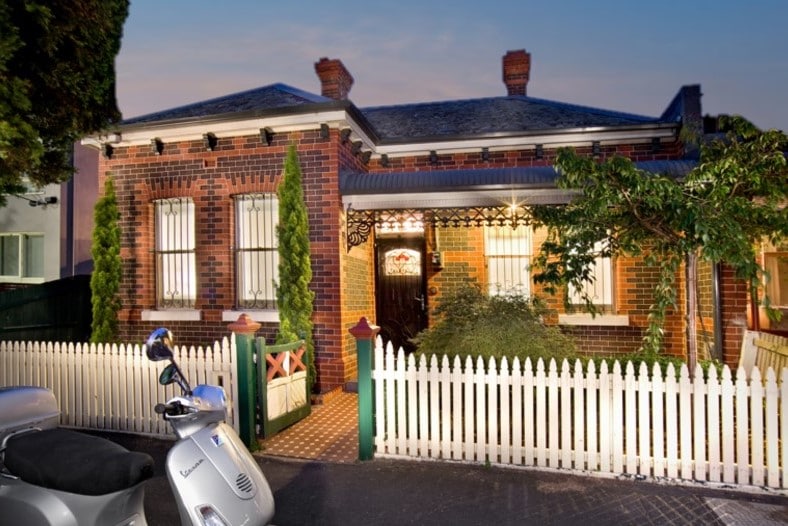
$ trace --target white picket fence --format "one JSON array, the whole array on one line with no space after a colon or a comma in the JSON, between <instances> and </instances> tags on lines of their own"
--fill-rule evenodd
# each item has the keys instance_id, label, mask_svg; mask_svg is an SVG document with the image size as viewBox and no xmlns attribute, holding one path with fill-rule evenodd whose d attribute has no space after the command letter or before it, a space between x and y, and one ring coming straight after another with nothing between
<instances>
[{"instance_id":1,"label":"white picket fence","mask_svg":"<svg viewBox=\"0 0 788 526\"><path fill-rule=\"evenodd\" d=\"M22 385L47 387L53 390L61 412L60 425L67 427L124 432L172 438L172 432L162 417L154 412L154 406L181 392L177 385L161 386L158 382L158 377L166 362L150 362L145 355L144 346L37 342L0 342L0 387ZM215 343L212 347L174 347L175 360L192 386L203 383L208 383L224 387L228 402L228 423L238 430L237 387L235 380L235 339L231 337Z\"/></svg>"},{"instance_id":2,"label":"white picket fence","mask_svg":"<svg viewBox=\"0 0 788 526\"><path fill-rule=\"evenodd\" d=\"M677 373L671 365L663 376L657 366L650 372L645 364L622 366L616 361L611 372L604 363L598 372L592 362L585 371L579 363L546 364L501 360L500 369L492 358L486 368L483 359L452 360L405 357L401 350L395 355L389 342L385 352L379 337L374 354L376 456L424 458L590 472L662 480L668 479L776 489L788 489L788 369L783 369L779 385L771 368L763 381L756 366L749 381L740 367L734 379L726 366L719 377L713 368L705 381L699 367L691 381L686 365Z\"/></svg>"}]
</instances>

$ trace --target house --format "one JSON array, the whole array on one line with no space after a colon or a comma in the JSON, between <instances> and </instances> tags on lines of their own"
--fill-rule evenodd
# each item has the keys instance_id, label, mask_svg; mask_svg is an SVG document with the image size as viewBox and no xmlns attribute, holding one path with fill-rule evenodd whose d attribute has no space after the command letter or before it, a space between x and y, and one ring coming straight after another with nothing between
<instances>
[{"instance_id":1,"label":"house","mask_svg":"<svg viewBox=\"0 0 788 526\"><path fill-rule=\"evenodd\" d=\"M27 191L21 194L6 196L6 205L0 208L0 292L27 287L77 275L89 275L92 270L91 241L93 222L93 209L98 191L97 180L98 151L75 143L72 158L77 174L64 184L52 184L41 187L27 183Z\"/></svg>"},{"instance_id":2,"label":"house","mask_svg":"<svg viewBox=\"0 0 788 526\"><path fill-rule=\"evenodd\" d=\"M573 146L578 152L603 158L616 154L626 155L650 171L685 175L694 164L693 153L679 138L682 127L702 127L700 86L683 86L658 117L648 117L528 97L531 55L520 49L506 53L502 65L505 94L478 99L360 108L348 98L354 79L341 60L322 58L314 65L322 87L320 96L279 83L126 120L111 134L91 137L83 141L100 152L99 179L114 178L121 216L123 273L120 320L123 341L141 341L154 326L168 325L182 343L204 344L227 334L227 325L244 312L263 325L262 334L271 339L278 324L275 289L278 255L276 250L277 190L288 146L297 145L309 218L315 304L313 319L319 391L326 392L356 377L355 343L348 331L363 315L380 325L383 338L407 347L407 337L429 325L431 310L448 290L476 281L495 295L512 290L540 294L529 276L529 262L543 234L528 225L528 204L564 204L569 196L555 188L552 164L558 147ZM555 313L547 322L562 324L587 352L631 352L640 345L657 272L639 260L598 261L594 294L605 314L594 318L584 313L565 312L561 298L548 298ZM722 354L727 362L735 362L748 308L746 288L726 268L701 270L702 331L710 342L715 328L724 331ZM684 314L673 311L666 322L667 351L681 355L684 348Z\"/></svg>"}]
</instances>

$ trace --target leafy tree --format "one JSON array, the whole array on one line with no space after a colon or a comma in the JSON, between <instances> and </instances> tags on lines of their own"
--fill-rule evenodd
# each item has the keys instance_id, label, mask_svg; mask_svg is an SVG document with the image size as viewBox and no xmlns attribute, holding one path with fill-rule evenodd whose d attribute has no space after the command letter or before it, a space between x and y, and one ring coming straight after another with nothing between
<instances>
[{"instance_id":1,"label":"leafy tree","mask_svg":"<svg viewBox=\"0 0 788 526\"><path fill-rule=\"evenodd\" d=\"M120 217L112 177L106 179L104 196L97 201L94 210L94 223L92 253L94 267L90 282L92 298L92 327L91 342L106 343L116 341L118 326L117 313L120 308L119 293L122 267L120 255L120 229L118 223Z\"/></svg>"},{"instance_id":2,"label":"leafy tree","mask_svg":"<svg viewBox=\"0 0 788 526\"><path fill-rule=\"evenodd\" d=\"M61 2L46 2L42 0L13 0L0 2L0 206L4 203L3 195L22 192L24 175L39 186L66 181L74 173L69 156L74 142L84 134L101 130L120 118L115 96L114 60L119 50L123 24L128 14L128 0L72 0Z\"/></svg>"},{"instance_id":3,"label":"leafy tree","mask_svg":"<svg viewBox=\"0 0 788 526\"><path fill-rule=\"evenodd\" d=\"M534 277L555 293L558 285L570 284L580 290L591 280L591 265L597 256L609 257L616 254L643 255L647 264L658 266L661 276L653 294L654 301L650 309L649 324L642 348L645 353L657 353L661 345L662 327L667 309L676 304L677 292L675 278L683 262L687 272L688 361L692 372L697 360L695 323L696 289L694 279L698 260L723 262L736 270L738 276L749 281L754 289L760 283L761 271L756 262L755 246L764 238L775 240L788 235L788 216L784 208L788 194L788 171L785 157L786 135L776 130L762 132L740 117L720 117L720 126L726 133L700 144L700 162L684 179L665 174L650 173L637 169L629 158L615 157L602 163L582 157L567 149L559 152L556 164L559 174L557 185L578 193L565 207L537 207L533 210L536 223L548 226L548 236L535 263L540 270ZM593 312L590 298L584 297L585 302Z\"/></svg>"},{"instance_id":4,"label":"leafy tree","mask_svg":"<svg viewBox=\"0 0 788 526\"><path fill-rule=\"evenodd\" d=\"M314 292L308 288L312 278L310 251L308 218L301 183L301 172L295 145L290 145L284 165L284 177L278 189L279 207L279 222L277 227L279 262L279 282L277 288L277 305L280 323L278 342L283 343L304 339L306 343L309 366L308 374L310 390L316 379L316 367L314 361L314 344L312 334L313 324L311 318L313 310Z\"/></svg>"}]
</instances>

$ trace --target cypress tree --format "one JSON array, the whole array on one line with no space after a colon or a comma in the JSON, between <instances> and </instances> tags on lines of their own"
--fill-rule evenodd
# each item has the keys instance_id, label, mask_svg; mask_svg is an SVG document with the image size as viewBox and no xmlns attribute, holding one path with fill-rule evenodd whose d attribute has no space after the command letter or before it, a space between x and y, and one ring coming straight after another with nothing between
<instances>
[{"instance_id":1,"label":"cypress tree","mask_svg":"<svg viewBox=\"0 0 788 526\"><path fill-rule=\"evenodd\" d=\"M118 328L117 312L120 308L119 292L121 276L119 213L112 177L107 177L104 196L97 201L94 210L94 228L92 242L92 253L94 268L90 283L92 299L92 326L91 343L108 343L114 341L117 336Z\"/></svg>"},{"instance_id":2,"label":"cypress tree","mask_svg":"<svg viewBox=\"0 0 788 526\"><path fill-rule=\"evenodd\" d=\"M279 222L277 227L279 262L279 281L277 289L277 305L280 323L278 339L279 344L302 339L306 340L307 356L309 367L308 376L310 391L316 379L316 369L314 361L314 346L312 334L313 324L311 318L313 310L314 292L308 288L312 278L310 251L308 218L301 182L301 172L295 145L291 145L285 159L283 179L278 189L279 207Z\"/></svg>"}]
</instances>

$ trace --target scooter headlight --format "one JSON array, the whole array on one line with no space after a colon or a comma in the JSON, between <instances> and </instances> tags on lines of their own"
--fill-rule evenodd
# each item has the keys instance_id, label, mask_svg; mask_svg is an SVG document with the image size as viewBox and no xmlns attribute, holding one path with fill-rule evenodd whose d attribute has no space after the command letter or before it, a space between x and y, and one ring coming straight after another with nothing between
<instances>
[{"instance_id":1,"label":"scooter headlight","mask_svg":"<svg viewBox=\"0 0 788 526\"><path fill-rule=\"evenodd\" d=\"M220 516L216 510L209 505L201 505L197 510L201 520L201 524L205 526L229 526Z\"/></svg>"}]
</instances>

